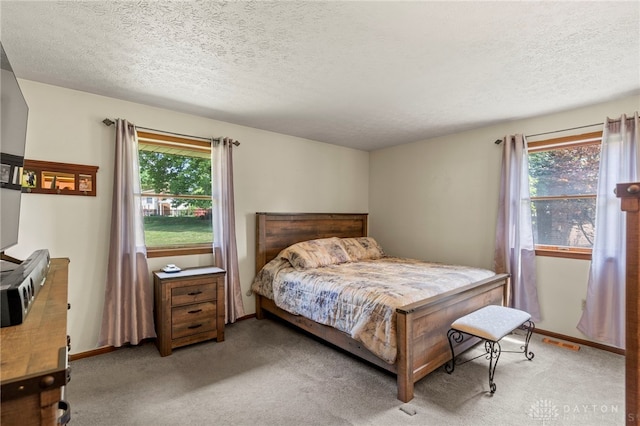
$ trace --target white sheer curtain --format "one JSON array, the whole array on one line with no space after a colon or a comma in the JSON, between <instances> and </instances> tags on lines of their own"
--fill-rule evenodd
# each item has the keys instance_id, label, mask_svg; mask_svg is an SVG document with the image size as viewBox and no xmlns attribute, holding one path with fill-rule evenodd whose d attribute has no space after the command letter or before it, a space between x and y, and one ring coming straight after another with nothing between
<instances>
[{"instance_id":1,"label":"white sheer curtain","mask_svg":"<svg viewBox=\"0 0 640 426\"><path fill-rule=\"evenodd\" d=\"M212 140L212 170L213 226L214 240L213 244L215 264L226 271L225 282L225 302L226 307L225 322L232 323L244 315L244 310L239 275L237 248L235 226L235 216L233 178L233 154L234 140L227 138Z\"/></svg>"},{"instance_id":2,"label":"white sheer curtain","mask_svg":"<svg viewBox=\"0 0 640 426\"><path fill-rule=\"evenodd\" d=\"M153 293L150 282L146 254L140 193L137 138L135 127L125 120L117 119L116 127L115 156L110 245L102 323L98 345L119 347L127 343L138 344L142 339L156 337L153 316Z\"/></svg>"},{"instance_id":3,"label":"white sheer curtain","mask_svg":"<svg viewBox=\"0 0 640 426\"><path fill-rule=\"evenodd\" d=\"M496 273L507 273L511 274L510 296L507 305L528 312L534 322L541 319L537 290L536 276L535 253L531 215L531 202L530 197L527 142L522 134L505 136L502 142L503 150L498 215L495 246L494 269Z\"/></svg>"},{"instance_id":4,"label":"white sheer curtain","mask_svg":"<svg viewBox=\"0 0 640 426\"><path fill-rule=\"evenodd\" d=\"M597 194L595 234L586 300L586 306L577 327L581 332L593 339L621 348L625 348L625 270L626 236L625 213L621 210L620 201L613 192L617 183L636 182L639 177L638 168L640 152L638 145L638 111L630 119L625 115L616 120L607 118L604 124Z\"/></svg>"}]
</instances>

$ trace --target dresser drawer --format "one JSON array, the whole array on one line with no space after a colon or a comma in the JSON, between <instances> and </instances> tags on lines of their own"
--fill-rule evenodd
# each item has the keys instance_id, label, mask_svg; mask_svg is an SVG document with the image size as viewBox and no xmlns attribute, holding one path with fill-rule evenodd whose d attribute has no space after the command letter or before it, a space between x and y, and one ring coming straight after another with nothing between
<instances>
[{"instance_id":1,"label":"dresser drawer","mask_svg":"<svg viewBox=\"0 0 640 426\"><path fill-rule=\"evenodd\" d=\"M172 339L174 339L208 331L214 330L216 326L216 306L214 302L205 302L181 307L172 308Z\"/></svg>"},{"instance_id":2,"label":"dresser drawer","mask_svg":"<svg viewBox=\"0 0 640 426\"><path fill-rule=\"evenodd\" d=\"M203 280L203 283L193 283L195 284L171 289L171 306L175 306L194 303L207 300L216 300L216 286L209 280Z\"/></svg>"}]
</instances>

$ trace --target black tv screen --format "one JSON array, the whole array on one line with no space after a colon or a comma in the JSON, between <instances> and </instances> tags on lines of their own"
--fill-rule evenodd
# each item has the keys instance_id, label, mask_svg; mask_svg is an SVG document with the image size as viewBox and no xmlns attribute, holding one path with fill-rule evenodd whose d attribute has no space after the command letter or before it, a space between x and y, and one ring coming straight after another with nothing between
<instances>
[{"instance_id":1,"label":"black tv screen","mask_svg":"<svg viewBox=\"0 0 640 426\"><path fill-rule=\"evenodd\" d=\"M18 243L18 230L20 211L22 170L24 159L28 112L28 107L1 42L0 41L1 59L1 73L0 90L1 94L0 115L0 234L0 252L4 250Z\"/></svg>"}]
</instances>

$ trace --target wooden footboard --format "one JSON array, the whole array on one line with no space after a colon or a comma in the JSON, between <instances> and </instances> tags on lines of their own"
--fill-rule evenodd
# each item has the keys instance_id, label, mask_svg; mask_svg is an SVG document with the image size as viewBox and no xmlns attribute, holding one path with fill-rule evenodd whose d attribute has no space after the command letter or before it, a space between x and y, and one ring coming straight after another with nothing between
<instances>
[{"instance_id":1,"label":"wooden footboard","mask_svg":"<svg viewBox=\"0 0 640 426\"><path fill-rule=\"evenodd\" d=\"M480 282L419 302L408 305L397 309L397 340L398 353L396 362L398 399L404 402L410 401L414 395L414 383L421 379L450 360L451 356L447 333L452 323L460 317L488 305L502 305L508 280L508 275L502 274ZM463 350L474 344L475 340L469 339L457 350Z\"/></svg>"}]
</instances>

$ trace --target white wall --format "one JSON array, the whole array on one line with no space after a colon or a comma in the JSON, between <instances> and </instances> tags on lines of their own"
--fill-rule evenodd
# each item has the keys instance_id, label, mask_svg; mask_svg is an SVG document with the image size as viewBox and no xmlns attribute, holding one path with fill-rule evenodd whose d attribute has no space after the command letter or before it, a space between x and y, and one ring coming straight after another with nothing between
<instances>
[{"instance_id":1,"label":"white wall","mask_svg":"<svg viewBox=\"0 0 640 426\"><path fill-rule=\"evenodd\" d=\"M241 145L234 153L234 175L238 250L243 293L247 292L254 275L254 213L258 211L301 212L368 212L368 197L369 153L231 124L24 80L19 81L29 107L29 118L25 156L29 159L92 165L99 166L97 177L97 197L87 197L40 194L23 194L18 245L6 252L13 257L25 258L37 249L47 248L53 257L67 257L71 260L69 272L69 333L72 339L72 354L96 348L103 306L111 208L114 127L107 127L100 122L105 118L125 118L140 126L199 136L228 136L240 141ZM211 265L210 255L150 259L151 270L157 270L165 263L174 263L182 267ZM245 296L244 303L247 314L255 312L253 299Z\"/></svg>"},{"instance_id":2,"label":"white wall","mask_svg":"<svg viewBox=\"0 0 640 426\"><path fill-rule=\"evenodd\" d=\"M370 234L378 239L388 254L492 268L501 157L501 147L493 142L507 134L522 133L529 135L604 122L605 117L617 118L624 113L630 114L640 108L640 96L631 96L624 99L551 115L517 121L371 152L369 198ZM587 338L575 328L580 317L582 300L585 296L589 262L580 260L537 257L539 295L543 319L536 327L579 338ZM460 114L474 114L471 109ZM581 132L596 131L596 127Z\"/></svg>"}]
</instances>

